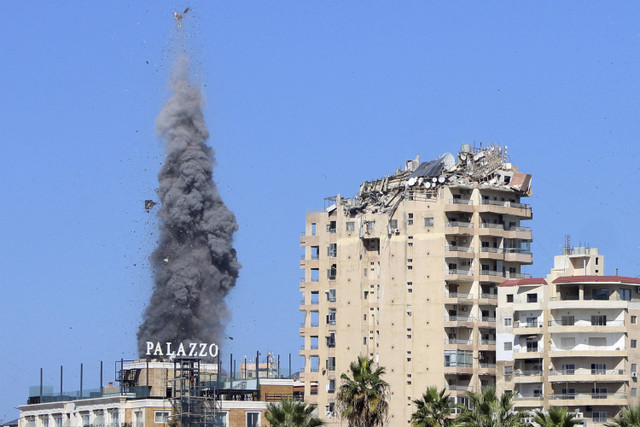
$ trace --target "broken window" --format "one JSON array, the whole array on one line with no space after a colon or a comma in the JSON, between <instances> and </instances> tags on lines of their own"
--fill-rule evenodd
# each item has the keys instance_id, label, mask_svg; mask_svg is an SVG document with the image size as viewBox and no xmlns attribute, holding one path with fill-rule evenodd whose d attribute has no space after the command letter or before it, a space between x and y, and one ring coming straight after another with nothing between
<instances>
[{"instance_id":1,"label":"broken window","mask_svg":"<svg viewBox=\"0 0 640 427\"><path fill-rule=\"evenodd\" d=\"M330 243L327 249L328 257L337 257L337 243Z\"/></svg>"}]
</instances>

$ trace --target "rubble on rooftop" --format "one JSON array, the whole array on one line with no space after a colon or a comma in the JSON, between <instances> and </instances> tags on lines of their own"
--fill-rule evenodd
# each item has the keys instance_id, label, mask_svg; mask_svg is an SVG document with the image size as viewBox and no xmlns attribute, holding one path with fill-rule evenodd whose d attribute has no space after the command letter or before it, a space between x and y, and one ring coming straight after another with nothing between
<instances>
[{"instance_id":1,"label":"rubble on rooftop","mask_svg":"<svg viewBox=\"0 0 640 427\"><path fill-rule=\"evenodd\" d=\"M524 195L530 195L531 175L518 172L517 168L508 161L507 147L495 144L477 147L464 144L456 158L450 153L446 153L437 159L421 163L418 155L414 160L405 161L405 169L397 169L393 175L372 181L362 182L357 196L350 199L342 199L341 203L346 213L353 215L359 212L383 212L392 215L402 200L409 197L414 200L433 199L438 198L438 190L444 186L466 188L493 188L515 192Z\"/></svg>"}]
</instances>

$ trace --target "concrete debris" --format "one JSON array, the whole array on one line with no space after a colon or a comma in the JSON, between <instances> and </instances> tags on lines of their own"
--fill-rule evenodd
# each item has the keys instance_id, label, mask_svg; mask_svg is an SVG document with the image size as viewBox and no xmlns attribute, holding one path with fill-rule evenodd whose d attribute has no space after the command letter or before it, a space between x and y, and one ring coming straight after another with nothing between
<instances>
[{"instance_id":1,"label":"concrete debris","mask_svg":"<svg viewBox=\"0 0 640 427\"><path fill-rule=\"evenodd\" d=\"M396 170L393 176L386 176L381 179L362 183L357 196L350 199L341 199L341 205L347 215L354 215L360 212L368 213L383 212L392 216L400 202L406 198L417 200L437 199L440 189L444 186L472 189L476 187L483 188L495 188L510 190L521 195L530 196L531 175L518 172L517 168L508 162L507 147L495 144L477 148L465 143L456 158L449 152L434 160L421 163L419 157L405 162L405 168Z\"/></svg>"},{"instance_id":2,"label":"concrete debris","mask_svg":"<svg viewBox=\"0 0 640 427\"><path fill-rule=\"evenodd\" d=\"M145 210L151 210L157 203L152 200L145 200L144 202L144 206Z\"/></svg>"}]
</instances>

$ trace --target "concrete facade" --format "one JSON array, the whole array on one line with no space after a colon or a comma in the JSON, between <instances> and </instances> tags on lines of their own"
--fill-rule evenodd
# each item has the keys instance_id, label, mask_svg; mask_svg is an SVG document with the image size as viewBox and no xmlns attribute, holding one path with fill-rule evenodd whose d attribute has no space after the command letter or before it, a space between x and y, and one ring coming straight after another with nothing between
<instances>
[{"instance_id":1,"label":"concrete facade","mask_svg":"<svg viewBox=\"0 0 640 427\"><path fill-rule=\"evenodd\" d=\"M356 197L348 199L339 195L329 199L324 211L307 214L305 229L300 241L304 251L300 266L304 274L299 285L303 296L300 307L304 317L299 332L304 341L300 354L305 358L305 369L300 379L305 383L305 401L318 404L320 414L331 424L338 424L336 402L341 373L349 372L349 365L360 355L367 356L386 369L385 379L390 385L390 425L406 425L415 409L412 400L420 398L428 386L446 387L458 402L465 402L465 393L495 384L496 366L496 327L497 285L506 279L529 277L521 272L521 266L533 263L529 247L533 235L523 222L532 218L531 208L522 202L530 193L530 178L507 161L506 148L492 145L483 149L463 146L457 158L449 154L430 162L407 161L404 169L382 179L363 183Z\"/></svg>"},{"instance_id":2,"label":"concrete facade","mask_svg":"<svg viewBox=\"0 0 640 427\"><path fill-rule=\"evenodd\" d=\"M640 314L640 278L604 275L604 258L597 249L583 248L566 249L564 254L554 258L554 267L546 279L507 280L498 287L497 350L497 388L499 392L513 392L516 408L526 410L540 409L548 410L550 406L561 406L578 413L588 425L599 425L612 418L625 406L640 403L637 394L637 373L640 353L637 346L639 332L637 319Z\"/></svg>"}]
</instances>

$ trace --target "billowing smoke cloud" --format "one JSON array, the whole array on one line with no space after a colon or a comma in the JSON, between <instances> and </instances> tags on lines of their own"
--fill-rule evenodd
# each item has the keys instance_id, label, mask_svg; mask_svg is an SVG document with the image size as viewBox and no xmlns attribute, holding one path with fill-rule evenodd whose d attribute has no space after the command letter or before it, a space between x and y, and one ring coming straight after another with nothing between
<instances>
[{"instance_id":1,"label":"billowing smoke cloud","mask_svg":"<svg viewBox=\"0 0 640 427\"><path fill-rule=\"evenodd\" d=\"M154 274L154 290L137 335L140 356L145 356L147 341L172 342L175 350L179 343L202 342L219 343L224 333L223 321L229 316L224 298L234 285L240 268L232 242L232 236L238 227L233 213L225 206L212 179L214 150L205 144L209 134L202 115L203 100L200 90L192 85L189 78L188 59L182 58L178 62L171 78L173 94L156 119L156 129L166 142L166 159L159 174L160 222L160 241L151 258Z\"/></svg>"}]
</instances>

